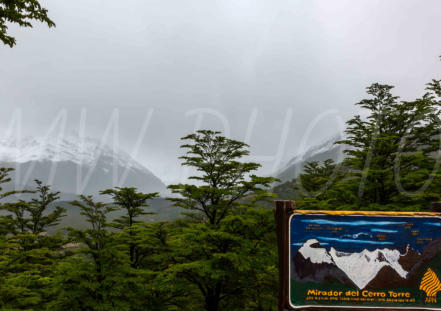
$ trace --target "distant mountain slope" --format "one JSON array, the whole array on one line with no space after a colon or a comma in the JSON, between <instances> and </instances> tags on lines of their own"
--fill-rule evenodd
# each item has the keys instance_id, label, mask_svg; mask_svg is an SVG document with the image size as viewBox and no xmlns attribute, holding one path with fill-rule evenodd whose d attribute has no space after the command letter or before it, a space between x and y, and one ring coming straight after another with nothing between
<instances>
[{"instance_id":1,"label":"distant mountain slope","mask_svg":"<svg viewBox=\"0 0 441 311\"><path fill-rule=\"evenodd\" d=\"M335 144L339 140L343 139L340 135L336 135L321 144L314 146L310 148L305 152L295 156L290 160L286 164L277 174L277 177L283 182L290 181L298 176L303 170L304 165L308 162L315 161L323 161L328 159L332 159L337 162L343 161L343 151L347 146Z\"/></svg>"},{"instance_id":2,"label":"distant mountain slope","mask_svg":"<svg viewBox=\"0 0 441 311\"><path fill-rule=\"evenodd\" d=\"M185 211L181 208L172 206L173 203L163 198L156 198L148 201L149 206L145 208L145 212L153 212L153 215L143 215L138 219L139 221L148 222L171 221L183 217L180 212ZM67 227L73 227L79 229L85 229L89 228L90 224L86 222L86 217L80 214L81 210L77 207L73 206L67 202L62 201L52 203L50 210L51 210L56 206L60 206L66 208L66 217L63 217L57 226L49 228L48 232L55 232L59 229ZM109 222L125 214L125 211L121 210L117 210L108 215L108 222Z\"/></svg>"},{"instance_id":3,"label":"distant mountain slope","mask_svg":"<svg viewBox=\"0 0 441 311\"><path fill-rule=\"evenodd\" d=\"M16 169L11 175L13 181L5 187L21 188L32 186L34 179L39 179L52 185L54 190L60 191L68 196L70 201L72 195L77 193L98 195L98 191L116 186L133 186L144 192L166 192L166 187L163 182L150 171L122 150L116 150L93 139L87 138L83 140L71 136L59 140L28 137L19 141L11 139L0 140L0 167L11 167Z\"/></svg>"}]
</instances>

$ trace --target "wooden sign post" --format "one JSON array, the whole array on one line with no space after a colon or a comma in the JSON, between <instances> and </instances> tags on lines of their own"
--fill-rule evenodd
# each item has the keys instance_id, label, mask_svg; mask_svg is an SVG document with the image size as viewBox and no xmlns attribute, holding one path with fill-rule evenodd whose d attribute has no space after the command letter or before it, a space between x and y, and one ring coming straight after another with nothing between
<instances>
[{"instance_id":1,"label":"wooden sign post","mask_svg":"<svg viewBox=\"0 0 441 311\"><path fill-rule=\"evenodd\" d=\"M438 209L441 204L433 204L437 212L373 212L351 211L312 211L296 210L294 201L276 201L275 215L279 260L279 311L290 310L441 310L441 215Z\"/></svg>"}]
</instances>

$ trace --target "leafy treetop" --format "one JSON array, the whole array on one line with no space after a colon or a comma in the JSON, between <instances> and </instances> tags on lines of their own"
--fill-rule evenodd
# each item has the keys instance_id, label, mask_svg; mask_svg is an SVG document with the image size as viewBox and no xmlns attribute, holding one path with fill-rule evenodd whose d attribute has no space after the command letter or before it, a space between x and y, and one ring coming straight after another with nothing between
<instances>
[{"instance_id":1,"label":"leafy treetop","mask_svg":"<svg viewBox=\"0 0 441 311\"><path fill-rule=\"evenodd\" d=\"M31 21L39 21L45 23L50 27L55 27L55 23L48 17L47 13L48 13L47 9L43 8L38 0L0 0L0 40L6 45L13 47L16 43L16 39L8 34L8 23L17 24L22 27L33 27Z\"/></svg>"},{"instance_id":2,"label":"leafy treetop","mask_svg":"<svg viewBox=\"0 0 441 311\"><path fill-rule=\"evenodd\" d=\"M252 162L241 162L239 159L250 154L245 143L220 136L220 132L208 130L200 130L181 139L191 142L180 146L187 150L187 154L181 157L184 161L182 165L189 166L194 168L201 174L189 177L202 185L184 184L178 184L169 186L173 193L179 194L180 197L170 199L176 206L201 212L203 217L211 224L219 224L231 211L232 207L248 195L268 196L266 189L277 179L270 177L259 177L251 173L259 168L260 164Z\"/></svg>"},{"instance_id":3,"label":"leafy treetop","mask_svg":"<svg viewBox=\"0 0 441 311\"><path fill-rule=\"evenodd\" d=\"M138 192L136 188L130 187L115 187L115 188L102 191L99 193L110 195L113 199L113 203L119 207L126 210L127 214L115 220L115 227L121 229L132 226L136 222L136 218L143 215L152 214L144 211L144 208L150 205L146 202L152 199L158 197L158 193L146 193Z\"/></svg>"}]
</instances>

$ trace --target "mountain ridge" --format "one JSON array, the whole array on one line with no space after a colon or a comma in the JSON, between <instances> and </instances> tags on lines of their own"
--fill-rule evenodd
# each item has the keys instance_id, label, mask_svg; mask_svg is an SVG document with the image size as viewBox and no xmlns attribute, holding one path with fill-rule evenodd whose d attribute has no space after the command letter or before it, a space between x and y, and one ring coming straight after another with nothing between
<instances>
[{"instance_id":1,"label":"mountain ridge","mask_svg":"<svg viewBox=\"0 0 441 311\"><path fill-rule=\"evenodd\" d=\"M53 190L68 194L89 194L98 195L99 191L117 186L135 187L144 192L155 192L166 193L166 185L148 169L134 159L127 153L121 149L113 148L94 139L90 138L81 139L73 136L67 136L60 139L54 139L27 137L21 140L13 139L0 139L0 167L10 167L15 169L10 175L13 181L5 186L5 190L24 189L31 187L34 179L39 179L48 184L52 185Z\"/></svg>"},{"instance_id":2,"label":"mountain ridge","mask_svg":"<svg viewBox=\"0 0 441 311\"><path fill-rule=\"evenodd\" d=\"M349 147L341 144L336 144L337 141L344 139L344 137L340 134L336 134L323 142L319 144L313 146L309 148L305 151L300 153L288 160L284 166L276 173L276 177L280 179L282 183L285 182L290 181L297 177L303 170L304 165L308 162L315 161L324 161L328 159L331 159L337 162L342 161L344 157L343 150Z\"/></svg>"},{"instance_id":3,"label":"mountain ridge","mask_svg":"<svg viewBox=\"0 0 441 311\"><path fill-rule=\"evenodd\" d=\"M297 254L292 258L295 268L292 274L292 278L302 281L307 281L320 282L324 280L336 280L342 283L355 285L358 289L374 289L379 288L386 283L395 285L407 282L417 264L424 256L415 251L408 246L405 253L401 254L398 250L387 249L378 249L371 251L366 249L360 252L349 253L345 252L341 252L332 247L328 250L320 244L319 240L313 239L309 239L298 249ZM404 270L401 263L406 263L408 270ZM412 267L408 263L413 263ZM363 269L359 268L363 265Z\"/></svg>"}]
</instances>

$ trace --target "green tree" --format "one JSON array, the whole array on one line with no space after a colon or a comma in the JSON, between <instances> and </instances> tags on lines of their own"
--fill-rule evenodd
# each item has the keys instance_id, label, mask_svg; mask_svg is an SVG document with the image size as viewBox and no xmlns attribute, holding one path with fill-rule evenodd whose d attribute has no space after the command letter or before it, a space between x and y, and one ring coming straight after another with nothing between
<instances>
[{"instance_id":1,"label":"green tree","mask_svg":"<svg viewBox=\"0 0 441 311\"><path fill-rule=\"evenodd\" d=\"M294 182L294 189L298 190L299 200L297 206L298 208L307 209L327 209L331 208L332 192L333 188L344 177L344 171L341 165L335 164L333 160L329 159L320 164L318 161L307 162L304 167L304 171Z\"/></svg>"},{"instance_id":2,"label":"green tree","mask_svg":"<svg viewBox=\"0 0 441 311\"><path fill-rule=\"evenodd\" d=\"M191 299L192 289L188 284L174 275L169 269L175 264L173 256L174 251L172 242L181 231L179 223L156 222L154 223L138 223L125 229L130 231L132 236L124 232L117 234L119 238L118 242L126 245L132 243L137 251L137 263L131 270L131 275L134 279L136 286L131 288L134 297L130 302L130 306L131 310L150 310L154 311L165 310L194 310Z\"/></svg>"},{"instance_id":3,"label":"green tree","mask_svg":"<svg viewBox=\"0 0 441 311\"><path fill-rule=\"evenodd\" d=\"M423 185L439 172L433 152L439 149L440 140L439 135L441 129L440 116L440 100L435 91L439 81L429 86L428 91L423 97L413 101L399 101L397 96L391 94L392 86L386 85L374 84L368 88L367 93L373 97L361 101L357 105L367 110L369 114L367 118L363 119L358 115L347 122L347 139L340 142L352 147L345 150L347 156L343 164L348 168L350 177L345 181L344 186L357 194L356 205L362 207L372 207L382 205L412 203L411 199L402 194L406 192L415 192L414 203L430 203L426 200L434 200L437 196L419 200L428 194Z\"/></svg>"},{"instance_id":4,"label":"green tree","mask_svg":"<svg viewBox=\"0 0 441 311\"><path fill-rule=\"evenodd\" d=\"M336 143L346 145L346 158L340 166L328 160L321 165L315 162L306 164L305 172L297 178L296 185L305 190L297 205L302 208L383 210L388 209L413 210L428 209L432 201L440 200L441 173L440 158L436 155L440 147L441 118L440 120L441 94L440 80L433 80L427 87L427 91L422 97L412 101L400 101L398 96L392 94L393 87L376 83L367 88L367 92L370 97L356 104L367 112L367 117L355 116L347 122L346 138Z\"/></svg>"},{"instance_id":5,"label":"green tree","mask_svg":"<svg viewBox=\"0 0 441 311\"><path fill-rule=\"evenodd\" d=\"M113 204L124 211L126 214L114 220L112 226L122 230L126 229L124 232L128 234L128 239L130 262L132 267L136 268L142 256L142 252L141 248L137 247L137 243L135 241L131 241L135 234L132 228L135 223L139 223L138 218L143 215L152 214L143 210L150 205L146 202L152 199L158 197L158 193L149 193L145 194L137 191L137 189L132 187L131 188L127 187L123 188L117 187L113 189L109 189L99 192L102 194L106 194L111 196L113 200Z\"/></svg>"},{"instance_id":6,"label":"green tree","mask_svg":"<svg viewBox=\"0 0 441 311\"><path fill-rule=\"evenodd\" d=\"M12 168L0 168L0 210L5 210L6 214L0 216L0 235L4 235L11 232L15 230L15 227L20 227L24 225L23 221L24 213L24 208L23 204L19 204L14 208L11 207L11 211L9 202L7 203L3 201L12 195L19 194L28 193L32 193L32 191L24 190L19 191L17 190L8 191L4 192L2 185L11 182L10 173L15 170ZM15 222L11 213L13 214L18 213L17 217L20 218Z\"/></svg>"},{"instance_id":7,"label":"green tree","mask_svg":"<svg viewBox=\"0 0 441 311\"><path fill-rule=\"evenodd\" d=\"M27 216L27 212L29 208L28 203L22 200L20 200L17 202L3 204L3 210L9 212L9 215L5 217L9 223L9 229L7 230L9 233L16 234L24 233L28 231L29 223L30 219Z\"/></svg>"},{"instance_id":8,"label":"green tree","mask_svg":"<svg viewBox=\"0 0 441 311\"><path fill-rule=\"evenodd\" d=\"M173 192L181 197L169 198L175 205L186 209L196 211L195 216L201 216L212 225L216 225L232 212L234 207L238 205L239 201L251 195L267 194L266 190L275 179L271 177L259 177L251 173L259 168L260 164L252 162L239 162L241 158L248 155L247 144L221 136L219 131L202 130L181 139L193 142L180 147L188 150L186 155L179 158L185 160L181 165L193 167L200 175L188 177L190 180L194 180L201 185L187 184L180 184L168 186Z\"/></svg>"},{"instance_id":9,"label":"green tree","mask_svg":"<svg viewBox=\"0 0 441 311\"><path fill-rule=\"evenodd\" d=\"M8 23L16 24L22 27L33 27L32 22L37 21L45 23L50 27L55 27L55 23L47 16L48 10L42 7L39 1L35 0L0 0L0 40L6 45L13 47L16 43L16 39L8 34Z\"/></svg>"},{"instance_id":10,"label":"green tree","mask_svg":"<svg viewBox=\"0 0 441 311\"><path fill-rule=\"evenodd\" d=\"M168 198L177 206L193 211L186 214L191 217L192 221L181 228L181 232L173 239L174 259L175 263L172 269L177 276L185 280L200 292L203 303L200 307L210 311L225 310L231 310L244 307L244 297L246 278L254 255L251 251L250 236L244 235L243 224L249 220L241 207L246 202L266 198L272 195L266 191L275 179L271 177L259 177L251 173L259 168L259 164L251 162L240 162L241 158L250 154L245 143L221 136L219 132L204 130L182 138L190 142L180 147L187 149L186 155L182 157L184 165L194 168L200 174L190 177L197 184L181 184L168 186L178 197ZM253 267L258 269L263 267Z\"/></svg>"},{"instance_id":11,"label":"green tree","mask_svg":"<svg viewBox=\"0 0 441 311\"><path fill-rule=\"evenodd\" d=\"M117 187L113 189L109 189L99 192L102 194L110 195L113 200L113 204L119 207L120 209L125 210L126 214L122 216L115 220L113 226L117 228L122 229L129 227L138 222L137 218L143 215L152 214L143 210L150 205L146 202L152 199L158 197L158 192L145 194L137 191L137 189L132 187L125 187L123 188Z\"/></svg>"},{"instance_id":12,"label":"green tree","mask_svg":"<svg viewBox=\"0 0 441 311\"><path fill-rule=\"evenodd\" d=\"M337 166L335 164L333 160L329 159L324 161L322 165L317 161L307 163L304 167L304 173L300 174L299 177L300 184L299 185L299 189L302 190L302 194L310 196L319 198L323 196L326 189L331 185L329 184L336 181L331 179L336 173Z\"/></svg>"},{"instance_id":13,"label":"green tree","mask_svg":"<svg viewBox=\"0 0 441 311\"><path fill-rule=\"evenodd\" d=\"M56 193L52 193L49 187L37 182L39 186L37 190L39 197L32 199L29 203L22 200L12 203L3 203L3 210L10 213L3 218L8 223L6 235L1 238L0 263L0 300L0 307L7 310L14 309L26 310L45 309L50 301L54 298L48 289L52 286L55 265L65 254L60 250L64 240L60 234L52 235L46 235L45 230L57 222L63 215L63 209L58 209L50 214L45 211L54 200L43 199L48 197L56 199ZM2 181L11 180L6 175L12 170L0 170L3 174ZM9 194L18 192L13 191Z\"/></svg>"},{"instance_id":14,"label":"green tree","mask_svg":"<svg viewBox=\"0 0 441 311\"><path fill-rule=\"evenodd\" d=\"M70 247L75 249L74 255L58 263L54 289L57 299L52 302L51 309L56 310L130 310L128 299L127 283L131 280L127 279L129 268L125 253L115 241L113 236L108 230L107 215L116 209L108 204L94 201L92 196L80 196L80 200L72 201L72 205L81 209L81 214L85 216L86 220L90 225L90 229L82 230L69 228L69 237L71 242Z\"/></svg>"},{"instance_id":15,"label":"green tree","mask_svg":"<svg viewBox=\"0 0 441 311\"><path fill-rule=\"evenodd\" d=\"M52 192L50 185L44 185L40 180L35 180L36 184L36 191L12 191L8 194L25 193L31 193L37 195L28 202L21 199L16 202L7 202L2 205L2 209L10 213L6 217L9 224L9 232L15 234L28 232L37 235L41 234L51 227L58 225L62 217L65 216L66 209L59 206L52 206L59 198L59 192Z\"/></svg>"},{"instance_id":16,"label":"green tree","mask_svg":"<svg viewBox=\"0 0 441 311\"><path fill-rule=\"evenodd\" d=\"M13 191L3 192L3 189L2 185L6 183L11 182L10 173L15 169L9 168L0 168L0 200L2 200L7 197L13 194L17 193L17 191Z\"/></svg>"},{"instance_id":17,"label":"green tree","mask_svg":"<svg viewBox=\"0 0 441 311\"><path fill-rule=\"evenodd\" d=\"M59 192L52 192L50 185L45 185L39 180L35 180L36 185L36 189L35 193L39 196L36 198L34 198L29 202L27 210L30 214L30 218L28 222L28 227L31 233L35 234L39 234L45 231L47 228L58 225L61 218L65 216L66 209L56 205L54 210L50 212L48 211L51 205L59 199Z\"/></svg>"},{"instance_id":18,"label":"green tree","mask_svg":"<svg viewBox=\"0 0 441 311\"><path fill-rule=\"evenodd\" d=\"M52 240L47 240L43 237L27 233L0 239L1 248L0 251L0 272L2 276L0 279L0 309L5 310L44 310L54 298L51 289L53 282L55 264L65 255L58 249L53 249L52 245L57 244Z\"/></svg>"}]
</instances>

